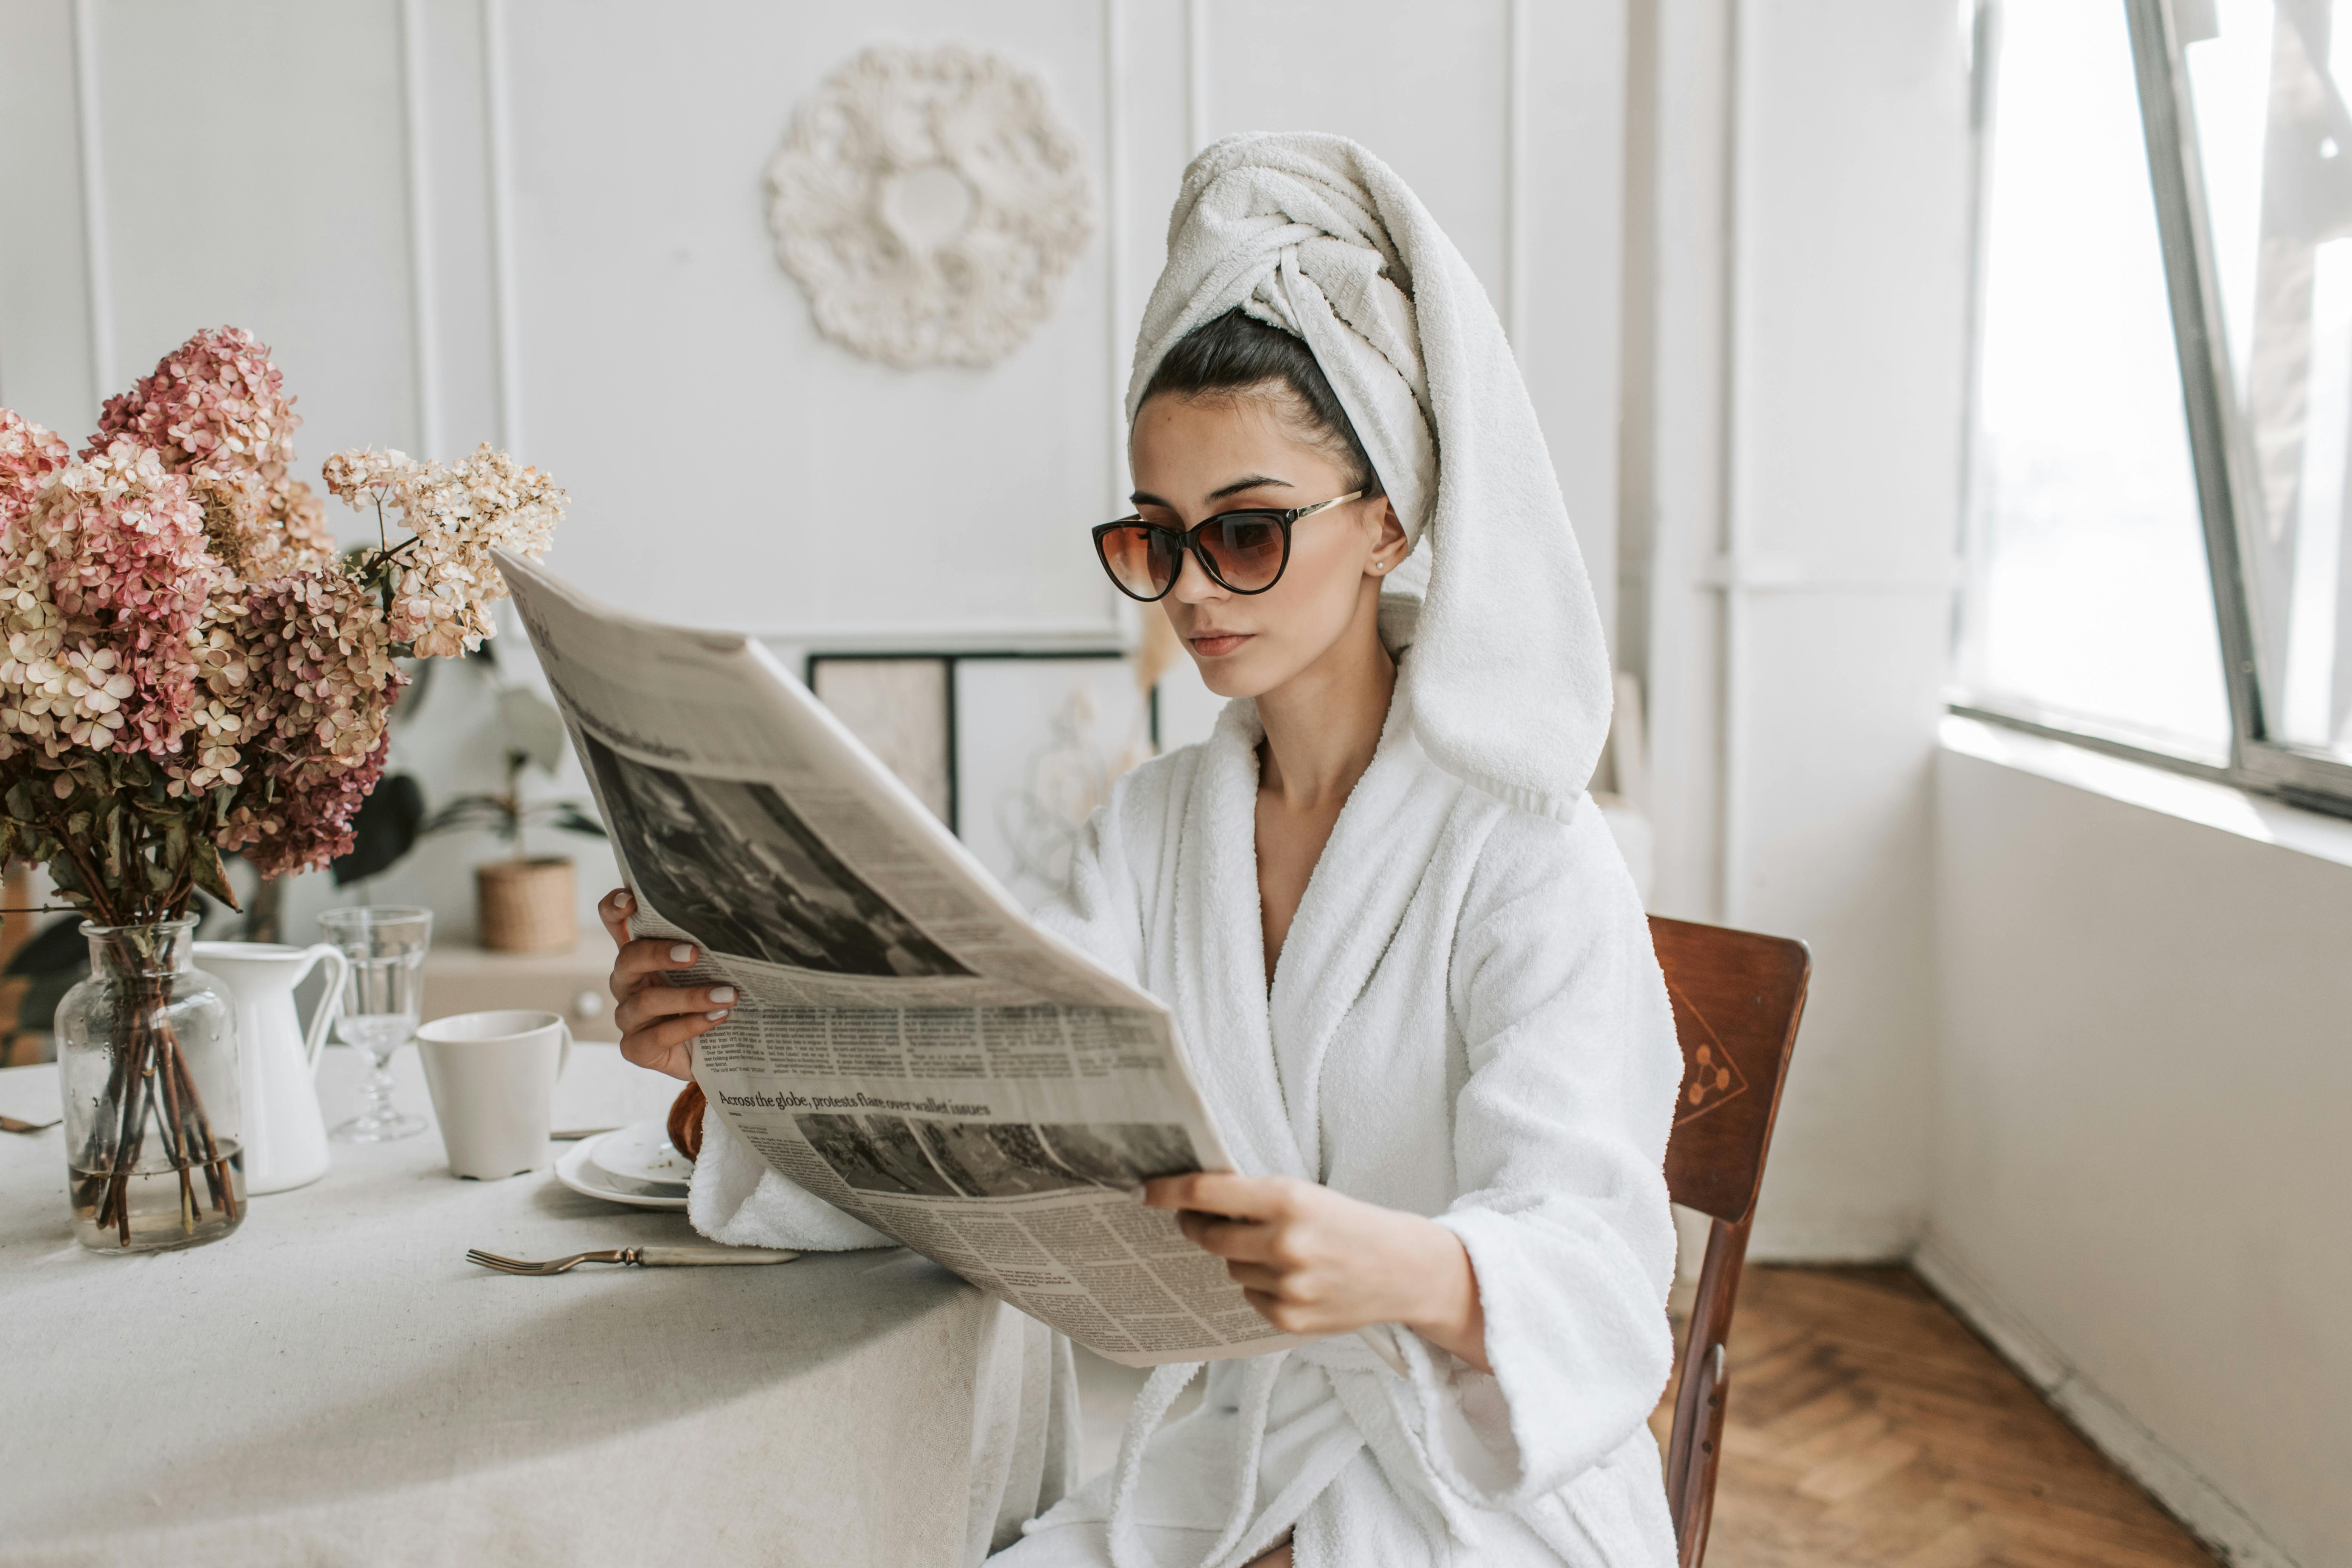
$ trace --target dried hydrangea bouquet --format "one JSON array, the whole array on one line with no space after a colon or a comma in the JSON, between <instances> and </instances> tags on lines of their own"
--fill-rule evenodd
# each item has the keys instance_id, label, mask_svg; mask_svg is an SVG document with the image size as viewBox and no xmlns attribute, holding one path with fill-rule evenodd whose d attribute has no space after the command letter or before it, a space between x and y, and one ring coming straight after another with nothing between
<instances>
[{"instance_id":1,"label":"dried hydrangea bouquet","mask_svg":"<svg viewBox=\"0 0 2352 1568\"><path fill-rule=\"evenodd\" d=\"M289 474L297 418L267 349L239 329L195 335L104 409L98 432L77 456L51 433L0 408L0 860L46 865L62 899L87 917L93 975L60 1006L58 1024L76 1226L88 1245L135 1249L208 1240L236 1226L243 1208L233 1032L222 1001L189 966L194 889L235 904L221 857L235 851L267 879L321 866L351 847L357 808L383 773L399 656L457 656L493 633L489 606L507 593L489 550L541 556L569 500L546 476L488 447L446 467L371 450L339 453L324 466L329 491L376 516L377 542L340 554L315 493Z\"/></svg>"}]
</instances>

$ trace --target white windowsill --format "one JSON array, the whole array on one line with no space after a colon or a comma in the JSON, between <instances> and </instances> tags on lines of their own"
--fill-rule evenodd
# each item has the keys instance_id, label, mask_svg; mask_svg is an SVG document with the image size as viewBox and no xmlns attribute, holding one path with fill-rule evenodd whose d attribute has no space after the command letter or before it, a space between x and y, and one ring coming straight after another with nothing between
<instances>
[{"instance_id":1,"label":"white windowsill","mask_svg":"<svg viewBox=\"0 0 2352 1568\"><path fill-rule=\"evenodd\" d=\"M2123 803L2352 868L2352 821L2294 806L2229 786L1958 715L1948 714L1941 721L1939 741L1945 749L1992 763L2010 767Z\"/></svg>"}]
</instances>

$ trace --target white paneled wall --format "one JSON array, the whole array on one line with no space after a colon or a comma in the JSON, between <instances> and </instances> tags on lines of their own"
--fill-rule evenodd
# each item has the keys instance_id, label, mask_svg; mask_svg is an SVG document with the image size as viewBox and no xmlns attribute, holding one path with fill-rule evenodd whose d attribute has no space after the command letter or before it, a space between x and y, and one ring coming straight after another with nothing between
<instances>
[{"instance_id":1,"label":"white paneled wall","mask_svg":"<svg viewBox=\"0 0 2352 1568\"><path fill-rule=\"evenodd\" d=\"M73 436L88 429L99 401L199 326L235 321L271 343L300 400L306 467L341 446L375 443L446 457L491 438L555 472L576 498L556 563L593 593L796 642L1121 636L1120 614L1083 542L1126 487L1117 405L1180 170L1199 139L1246 128L1328 128L1360 137L1415 182L1516 326L1597 582L1612 580L1618 225L1622 204L1622 6L1503 0L1427 8L1195 0L1023 0L979 8L941 0L845 5L717 0L686 8L596 0L11 0L0 62L15 212L40 216L0 229L0 398ZM897 371L825 342L772 251L761 176L800 98L839 62L879 41L970 43L1034 68L1086 148L1099 206L1097 238L1032 341L993 368Z\"/></svg>"},{"instance_id":2,"label":"white paneled wall","mask_svg":"<svg viewBox=\"0 0 2352 1568\"><path fill-rule=\"evenodd\" d=\"M1655 385L1651 417L1655 547L1650 645L1660 911L1801 936L1813 946L1815 974L1754 1234L1759 1257L1881 1259L1907 1252L1925 1213L1935 1044L1931 911L1931 776L1953 592L1966 295L1967 58L1956 11L1944 0L1660 0Z\"/></svg>"},{"instance_id":3,"label":"white paneled wall","mask_svg":"<svg viewBox=\"0 0 2352 1568\"><path fill-rule=\"evenodd\" d=\"M350 445L449 457L488 438L552 471L575 498L552 564L593 592L656 616L748 629L795 647L1124 640L1132 627L1085 543L1127 488L1118 402L1181 166L1205 139L1244 129L1324 128L1355 135L1400 167L1457 239L1512 326L1596 583L1613 582L1624 0L1340 4L1333 0L873 0L856 5L751 0L660 5L609 0L11 0L0 11L0 145L10 147L0 237L0 400L79 440L100 402L197 328L234 321L268 342L299 400L303 468ZM763 170L805 91L868 44L953 42L1002 53L1036 70L1087 153L1098 222L1054 313L1019 351L990 369L892 370L822 340L766 229ZM487 731L407 743L434 798L488 783L496 748ZM471 908L463 867L481 846L432 847L401 880L463 926Z\"/></svg>"},{"instance_id":4,"label":"white paneled wall","mask_svg":"<svg viewBox=\"0 0 2352 1568\"><path fill-rule=\"evenodd\" d=\"M1050 83L1054 103L1090 146L1098 189L1104 91L1098 0L1039 0L975 11L943 3L853 6L745 4L698 7L688 26L674 10L633 5L509 5L521 439L575 490L581 530L565 542L561 566L593 593L636 599L652 611L776 633L1112 628L1110 596L1078 526L1109 515L1106 276L1099 247L1066 279L1060 307L1024 347L990 369L899 371L820 340L799 287L780 271L766 226L761 174L795 100L842 59L877 39L971 39L1030 64Z\"/></svg>"},{"instance_id":5,"label":"white paneled wall","mask_svg":"<svg viewBox=\"0 0 2352 1568\"><path fill-rule=\"evenodd\" d=\"M788 648L1121 641L1134 626L1094 567L1083 533L1126 489L1119 400L1181 168L1206 139L1246 128L1325 128L1358 136L1412 180L1486 281L1514 336L1595 582L1644 595L1661 910L1807 936L1819 973L1757 1238L1759 1255L1891 1257L1910 1247L1925 1201L1933 1016L1927 805L1959 432L1965 61L1948 0L1014 0L816 5L806 0L4 0L0 19L0 401L79 437L99 403L197 327L235 321L271 342L301 401L304 463L362 443L449 456L489 438L554 471L576 500L553 563L592 591L658 616L757 631ZM766 230L763 170L805 91L868 44L952 42L999 51L1035 69L1087 153L1098 218L1054 313L1021 349L991 369L892 370L823 341ZM1641 20L1655 201L1642 200L1644 327L1629 559L1617 547L1629 16ZM437 687L399 753L436 799L490 783L498 752L482 691L461 679ZM462 935L482 841L435 840L373 895L430 900ZM1199 734L1212 708L1183 668L1162 706L1172 742ZM609 861L583 853L583 898L609 884ZM315 878L293 903L298 921L331 895Z\"/></svg>"}]
</instances>

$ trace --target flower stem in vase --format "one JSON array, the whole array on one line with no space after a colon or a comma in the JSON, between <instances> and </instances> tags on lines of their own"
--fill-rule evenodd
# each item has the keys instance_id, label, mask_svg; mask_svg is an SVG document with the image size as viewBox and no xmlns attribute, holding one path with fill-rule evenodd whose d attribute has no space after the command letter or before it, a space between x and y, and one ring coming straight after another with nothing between
<instances>
[{"instance_id":1,"label":"flower stem in vase","mask_svg":"<svg viewBox=\"0 0 2352 1568\"><path fill-rule=\"evenodd\" d=\"M171 1153L180 1189L182 1226L184 1233L193 1234L196 1221L197 1203L190 1170L190 1140L187 1123L187 1112L179 1090L179 1074L169 1067L162 1075L163 1092L168 1115L164 1122L167 1147ZM218 1185L214 1184L216 1208L218 1205Z\"/></svg>"},{"instance_id":2,"label":"flower stem in vase","mask_svg":"<svg viewBox=\"0 0 2352 1568\"><path fill-rule=\"evenodd\" d=\"M187 1066L186 1057L169 1018L160 1014L162 1039L171 1075L175 1076L202 1143L205 1165L215 1211L233 1221L238 1217L239 1205L232 1173L227 1161L220 1154L210 1121Z\"/></svg>"},{"instance_id":3,"label":"flower stem in vase","mask_svg":"<svg viewBox=\"0 0 2352 1568\"><path fill-rule=\"evenodd\" d=\"M121 1245L128 1247L131 1240L131 1217L129 1210L129 1182L143 1148L149 1080L152 1075L152 1064L147 1063L148 1043L143 1032L133 1031L127 1048L131 1062L112 1167L107 1188L106 1204L98 1216L100 1226L116 1226Z\"/></svg>"},{"instance_id":4,"label":"flower stem in vase","mask_svg":"<svg viewBox=\"0 0 2352 1568\"><path fill-rule=\"evenodd\" d=\"M102 1118L94 1121L83 1142L79 1156L71 1162L70 1169L74 1173L72 1199L77 1209L97 1205L101 1189L108 1184L110 1168L106 1163L105 1121ZM127 1050L114 1053L100 1105L122 1105L128 1099L126 1083L131 1057Z\"/></svg>"}]
</instances>

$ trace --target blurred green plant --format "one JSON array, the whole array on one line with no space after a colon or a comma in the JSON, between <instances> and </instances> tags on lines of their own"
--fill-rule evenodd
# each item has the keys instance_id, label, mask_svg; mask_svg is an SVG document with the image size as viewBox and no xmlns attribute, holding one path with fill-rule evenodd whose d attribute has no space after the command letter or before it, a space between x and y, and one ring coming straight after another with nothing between
<instances>
[{"instance_id":1,"label":"blurred green plant","mask_svg":"<svg viewBox=\"0 0 2352 1568\"><path fill-rule=\"evenodd\" d=\"M530 688L507 686L498 693L499 718L505 742L506 784L501 792L471 794L453 799L423 821L417 837L447 831L485 830L511 847L516 858L525 858L527 829L535 825L600 838L606 837L603 825L574 800L529 801L522 793L522 781L533 767L552 777L561 765L568 744L561 716L551 703Z\"/></svg>"}]
</instances>

